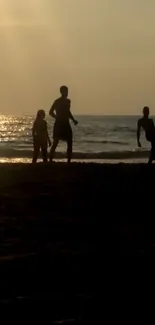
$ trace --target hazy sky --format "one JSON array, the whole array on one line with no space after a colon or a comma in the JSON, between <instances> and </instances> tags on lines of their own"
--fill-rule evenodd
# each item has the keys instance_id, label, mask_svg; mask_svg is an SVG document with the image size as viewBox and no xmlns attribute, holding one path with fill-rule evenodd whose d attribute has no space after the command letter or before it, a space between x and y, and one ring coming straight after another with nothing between
<instances>
[{"instance_id":1,"label":"hazy sky","mask_svg":"<svg viewBox=\"0 0 155 325\"><path fill-rule=\"evenodd\" d=\"M39 109L44 109L48 111L52 102L59 94L59 86L66 83L69 87L72 104L72 111L77 114L139 114L144 105L149 105L155 115L155 19L155 0L25 0L0 0L0 114L7 113L15 114L34 112Z\"/></svg>"}]
</instances>

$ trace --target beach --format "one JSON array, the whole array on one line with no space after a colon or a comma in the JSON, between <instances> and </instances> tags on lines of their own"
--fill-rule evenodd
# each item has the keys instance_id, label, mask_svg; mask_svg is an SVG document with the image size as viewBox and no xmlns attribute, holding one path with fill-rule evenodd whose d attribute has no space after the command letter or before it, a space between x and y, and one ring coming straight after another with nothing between
<instances>
[{"instance_id":1,"label":"beach","mask_svg":"<svg viewBox=\"0 0 155 325\"><path fill-rule=\"evenodd\" d=\"M63 163L44 164L35 165L29 164L0 164L0 227L1 231L0 260L0 270L1 280L0 301L1 305L14 306L14 310L21 308L25 309L28 316L31 310L36 311L38 317L43 313L53 324L58 321L66 321L66 324L85 323L93 319L95 314L97 282L102 266L98 267L100 259L105 262L105 255L109 258L111 262L130 256L143 257L155 255L155 239L154 220L152 212L152 204L154 196L154 191L150 185L154 185L155 173L155 167L144 164L114 164L74 163L70 165ZM101 254L98 260L98 253L101 249Z\"/></svg>"}]
</instances>

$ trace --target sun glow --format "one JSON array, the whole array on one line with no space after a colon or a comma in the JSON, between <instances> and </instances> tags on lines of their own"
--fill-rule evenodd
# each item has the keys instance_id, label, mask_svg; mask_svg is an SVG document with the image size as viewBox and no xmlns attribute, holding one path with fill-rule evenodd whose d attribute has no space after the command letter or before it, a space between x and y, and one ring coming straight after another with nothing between
<instances>
[{"instance_id":1,"label":"sun glow","mask_svg":"<svg viewBox=\"0 0 155 325\"><path fill-rule=\"evenodd\" d=\"M69 87L73 111L77 114L135 114L137 109L141 111L141 107L146 104L154 108L154 91L153 87L155 76L154 72L155 68L154 57L155 53L154 36L154 22L155 4L153 0L149 0L147 4L145 0L120 0L116 1L102 0L31 0L24 1L17 0L0 0L0 46L1 50L0 65L1 76L0 81L0 114L31 114L42 108L48 111L52 102L58 94L59 85L66 83Z\"/></svg>"},{"instance_id":2,"label":"sun glow","mask_svg":"<svg viewBox=\"0 0 155 325\"><path fill-rule=\"evenodd\" d=\"M0 68L6 78L0 79L0 87L3 91L2 97L5 98L6 104L9 100L8 95L8 90L12 98L14 95L16 98L17 105L22 107L23 101L27 102L28 108L32 111L33 107L42 106L40 94L40 88L42 88L45 93L44 97L46 98L47 94L47 74L53 74L55 63L60 62L60 66L64 67L67 65L68 55L67 38L59 20L57 16L57 11L55 7L48 6L48 3L40 0L29 0L25 2L21 2L21 0L2 0L0 4L0 31L1 53ZM37 96L32 96L38 89ZM16 104L12 104L14 109ZM27 94L29 94L29 99L27 98Z\"/></svg>"}]
</instances>

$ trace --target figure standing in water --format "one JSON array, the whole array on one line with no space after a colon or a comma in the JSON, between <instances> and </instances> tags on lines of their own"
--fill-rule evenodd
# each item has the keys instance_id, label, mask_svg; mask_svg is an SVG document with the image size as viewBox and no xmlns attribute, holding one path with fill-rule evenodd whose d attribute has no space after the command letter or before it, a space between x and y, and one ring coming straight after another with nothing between
<instances>
[{"instance_id":1,"label":"figure standing in water","mask_svg":"<svg viewBox=\"0 0 155 325\"><path fill-rule=\"evenodd\" d=\"M33 139L34 152L33 153L33 163L36 163L39 156L40 150L41 149L43 161L44 162L46 163L48 159L47 156L48 156L47 151L48 143L50 147L51 146L51 142L49 137L47 127L47 123L45 120L45 111L43 110L39 110L37 113L37 115L33 125L32 133Z\"/></svg>"},{"instance_id":2,"label":"figure standing in water","mask_svg":"<svg viewBox=\"0 0 155 325\"><path fill-rule=\"evenodd\" d=\"M66 98L68 97L68 88L65 86L61 86L60 90L61 96L61 97L54 101L49 113L54 119L55 117L55 122L53 132L53 143L50 154L50 161L52 162L54 155L56 149L60 140L67 142L67 153L68 163L70 163L72 156L72 151L73 139L72 130L69 122L70 118L76 126L78 123L74 118L70 110L71 103L70 99Z\"/></svg>"},{"instance_id":3,"label":"figure standing in water","mask_svg":"<svg viewBox=\"0 0 155 325\"><path fill-rule=\"evenodd\" d=\"M137 138L138 146L141 147L140 139L140 135L141 129L142 127L145 132L146 140L150 142L151 142L151 148L150 155L148 163L151 164L152 162L155 158L155 128L153 120L150 118L149 117L149 109L146 105L143 109L143 116L142 118L138 120L137 129Z\"/></svg>"}]
</instances>

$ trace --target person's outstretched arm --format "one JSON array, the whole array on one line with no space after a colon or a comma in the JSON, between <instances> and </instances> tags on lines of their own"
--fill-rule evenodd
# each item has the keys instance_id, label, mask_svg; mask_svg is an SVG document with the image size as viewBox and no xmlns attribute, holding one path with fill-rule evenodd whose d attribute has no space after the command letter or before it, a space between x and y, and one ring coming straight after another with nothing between
<instances>
[{"instance_id":1,"label":"person's outstretched arm","mask_svg":"<svg viewBox=\"0 0 155 325\"><path fill-rule=\"evenodd\" d=\"M54 118L56 118L56 115L54 111L55 111L55 102L54 102L50 109L49 114L51 116Z\"/></svg>"},{"instance_id":2,"label":"person's outstretched arm","mask_svg":"<svg viewBox=\"0 0 155 325\"><path fill-rule=\"evenodd\" d=\"M155 127L153 119L151 119L152 127L154 128Z\"/></svg>"},{"instance_id":3,"label":"person's outstretched arm","mask_svg":"<svg viewBox=\"0 0 155 325\"><path fill-rule=\"evenodd\" d=\"M79 124L78 123L78 121L74 119L74 118L71 112L69 112L69 116L71 120L72 120L75 125Z\"/></svg>"},{"instance_id":4,"label":"person's outstretched arm","mask_svg":"<svg viewBox=\"0 0 155 325\"><path fill-rule=\"evenodd\" d=\"M73 122L76 126L78 123L78 121L74 119L74 118L70 110L69 111L69 117ZM71 106L71 101L70 104Z\"/></svg>"},{"instance_id":5,"label":"person's outstretched arm","mask_svg":"<svg viewBox=\"0 0 155 325\"><path fill-rule=\"evenodd\" d=\"M141 121L139 120L137 124L137 142L139 147L141 147L140 139L141 127Z\"/></svg>"}]
</instances>

